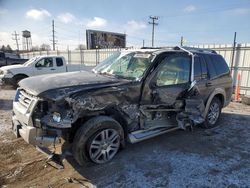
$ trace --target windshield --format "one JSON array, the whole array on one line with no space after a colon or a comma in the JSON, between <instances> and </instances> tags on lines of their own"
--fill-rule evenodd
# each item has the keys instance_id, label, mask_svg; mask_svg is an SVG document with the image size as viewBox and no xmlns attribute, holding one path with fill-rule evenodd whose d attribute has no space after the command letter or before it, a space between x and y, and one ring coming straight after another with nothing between
<instances>
[{"instance_id":1,"label":"windshield","mask_svg":"<svg viewBox=\"0 0 250 188\"><path fill-rule=\"evenodd\" d=\"M118 52L120 53L116 53L98 65L93 71L97 73L102 74L112 75L123 78L133 80L139 80L143 75L143 74L150 64L153 56L150 52Z\"/></svg>"},{"instance_id":2,"label":"windshield","mask_svg":"<svg viewBox=\"0 0 250 188\"><path fill-rule=\"evenodd\" d=\"M34 57L30 59L22 65L26 66L30 66L33 62L34 61L39 57Z\"/></svg>"}]
</instances>

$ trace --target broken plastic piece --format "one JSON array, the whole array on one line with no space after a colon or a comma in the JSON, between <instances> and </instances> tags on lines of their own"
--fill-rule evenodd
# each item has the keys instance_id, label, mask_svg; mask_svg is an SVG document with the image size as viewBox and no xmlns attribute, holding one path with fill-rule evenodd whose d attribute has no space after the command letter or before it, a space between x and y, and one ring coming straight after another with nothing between
<instances>
[{"instance_id":1,"label":"broken plastic piece","mask_svg":"<svg viewBox=\"0 0 250 188\"><path fill-rule=\"evenodd\" d=\"M46 163L53 167L57 169L64 169L64 166L62 162L63 158L62 160L61 155L53 153L52 153L46 161Z\"/></svg>"}]
</instances>

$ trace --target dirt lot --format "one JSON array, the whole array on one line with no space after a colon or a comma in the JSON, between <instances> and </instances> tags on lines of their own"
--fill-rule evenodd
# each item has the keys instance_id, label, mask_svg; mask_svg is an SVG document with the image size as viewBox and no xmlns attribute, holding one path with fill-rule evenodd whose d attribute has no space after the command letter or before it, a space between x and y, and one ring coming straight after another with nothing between
<instances>
[{"instance_id":1,"label":"dirt lot","mask_svg":"<svg viewBox=\"0 0 250 188\"><path fill-rule=\"evenodd\" d=\"M218 127L208 130L197 128L192 132L186 131L178 131L170 133L133 145L127 145L126 149L120 151L113 161L107 164L89 167L79 167L71 157L64 161L65 169L61 171L50 166L45 163L46 157L31 146L27 144L21 139L16 139L10 131L11 123L11 118L12 100L15 90L1 89L0 92L0 187L104 187L232 187L250 187L250 107L239 103L232 103L224 110Z\"/></svg>"}]
</instances>

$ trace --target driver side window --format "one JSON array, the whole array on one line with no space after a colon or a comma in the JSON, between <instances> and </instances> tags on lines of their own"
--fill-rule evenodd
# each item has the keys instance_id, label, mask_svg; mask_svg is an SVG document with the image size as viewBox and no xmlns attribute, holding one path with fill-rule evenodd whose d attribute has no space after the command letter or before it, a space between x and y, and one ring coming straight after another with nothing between
<instances>
[{"instance_id":1,"label":"driver side window","mask_svg":"<svg viewBox=\"0 0 250 188\"><path fill-rule=\"evenodd\" d=\"M36 63L35 67L46 67L44 68L49 67L53 67L53 58L44 58L42 59Z\"/></svg>"},{"instance_id":2,"label":"driver side window","mask_svg":"<svg viewBox=\"0 0 250 188\"><path fill-rule=\"evenodd\" d=\"M156 85L159 86L165 86L172 85L181 84L189 82L190 78L190 76L191 58L187 56L177 56L173 57L168 57L163 60L160 66L161 66L158 70L157 74L156 75Z\"/></svg>"}]
</instances>

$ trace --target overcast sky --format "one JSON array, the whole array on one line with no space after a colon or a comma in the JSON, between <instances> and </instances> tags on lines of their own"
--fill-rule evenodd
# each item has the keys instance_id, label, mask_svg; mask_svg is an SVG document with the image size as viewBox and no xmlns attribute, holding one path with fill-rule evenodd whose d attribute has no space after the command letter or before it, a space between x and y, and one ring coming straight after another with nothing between
<instances>
[{"instance_id":1,"label":"overcast sky","mask_svg":"<svg viewBox=\"0 0 250 188\"><path fill-rule=\"evenodd\" d=\"M250 0L212 0L208 1L194 0L171 1L167 0L76 0L0 0L0 45L5 45L9 44L15 49L16 47L11 35L15 31L20 34L22 30L27 30L31 31L33 45L41 45L42 43L51 44L52 35L51 21L55 19L56 38L58 42L57 46L59 50L65 48L69 45L70 49L74 49L79 43L85 44L86 29L92 29L125 33L127 36L127 46L141 46L144 39L145 45L150 47L152 26L148 24L150 15L159 16L158 25L155 29L155 45L160 46L175 45L179 44L181 36L185 37L186 45L201 44L205 43L208 44L232 43L234 31L237 31L237 43L243 43L250 42ZM19 43L23 43L20 36Z\"/></svg>"}]
</instances>

